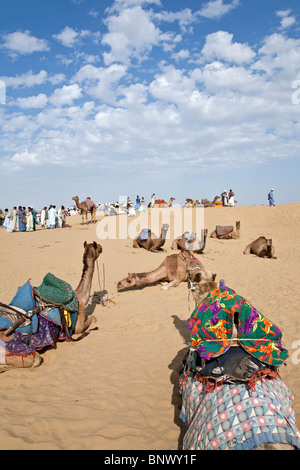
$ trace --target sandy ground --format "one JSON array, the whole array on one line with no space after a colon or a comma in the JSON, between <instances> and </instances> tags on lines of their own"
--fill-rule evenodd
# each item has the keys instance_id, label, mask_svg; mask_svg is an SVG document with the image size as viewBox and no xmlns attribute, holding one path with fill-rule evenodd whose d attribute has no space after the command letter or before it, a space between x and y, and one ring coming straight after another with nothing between
<instances>
[{"instance_id":1,"label":"sandy ground","mask_svg":"<svg viewBox=\"0 0 300 470\"><path fill-rule=\"evenodd\" d=\"M117 292L117 282L131 272L145 272L156 268L171 252L172 237L165 242L166 253L149 253L142 249L133 249L131 239L98 239L95 224L81 225L81 216L68 217L69 228L50 230L37 229L34 233L6 233L4 227L0 229L1 278L0 297L2 302L9 304L18 287L31 278L32 286L38 286L48 271L67 281L75 288L79 282L82 271L83 242L97 241L103 245L103 252L99 259L100 286L96 268L93 280L92 294L103 289L103 265L105 269L105 284L110 301L107 306L91 301L87 312L96 315L98 329L91 332L88 337L76 343L63 342L42 354L43 363L39 368L11 370L0 375L0 449L38 449L177 450L183 428L179 419L180 399L178 392L178 376L188 337L185 323L194 307L185 282L166 292L159 285L123 292ZM217 280L225 279L226 284L248 300L262 313L278 325L283 332L283 342L290 354L286 367L280 368L280 373L295 397L294 407L299 428L300 422L300 378L298 360L300 356L300 313L298 289L294 285L300 277L300 254L299 247L300 203L274 207L254 206L227 208L208 208L204 210L204 223L209 233L218 225L234 225L238 219L241 223L241 237L237 240L217 240L208 238L204 255L200 255L204 266L217 274ZM261 235L272 238L278 260L262 259L252 255L242 255L246 245ZM117 223L123 217L130 223L136 220L120 216L114 218Z\"/></svg>"}]
</instances>

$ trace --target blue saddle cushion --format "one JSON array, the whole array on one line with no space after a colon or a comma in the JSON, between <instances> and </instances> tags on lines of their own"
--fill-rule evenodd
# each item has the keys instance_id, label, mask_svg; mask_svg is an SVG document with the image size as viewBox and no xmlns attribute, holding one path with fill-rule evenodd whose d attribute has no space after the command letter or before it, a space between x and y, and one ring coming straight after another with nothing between
<instances>
[{"instance_id":1,"label":"blue saddle cushion","mask_svg":"<svg viewBox=\"0 0 300 470\"><path fill-rule=\"evenodd\" d=\"M18 307L27 312L31 310L37 306L37 304L33 296L32 288L28 280L24 285L18 288L17 292L12 300L9 305L13 307ZM12 324L10 320L4 317L0 316L0 328L5 329L9 328ZM38 316L34 315L32 318L32 333L36 333L38 328ZM15 330L24 334L28 334L31 328L30 324L23 327L20 327Z\"/></svg>"}]
</instances>

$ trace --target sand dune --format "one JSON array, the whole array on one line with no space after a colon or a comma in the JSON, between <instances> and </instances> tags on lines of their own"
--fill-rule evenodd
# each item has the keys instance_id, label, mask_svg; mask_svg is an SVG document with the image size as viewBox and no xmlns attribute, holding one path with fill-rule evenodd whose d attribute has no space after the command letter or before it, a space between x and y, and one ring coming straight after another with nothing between
<instances>
[{"instance_id":1,"label":"sand dune","mask_svg":"<svg viewBox=\"0 0 300 470\"><path fill-rule=\"evenodd\" d=\"M142 272L154 269L171 253L171 237L165 244L166 253L151 253L133 248L131 239L114 240L108 239L98 240L95 225L81 226L81 216L68 217L69 228L50 230L38 230L33 233L7 233L0 228L1 277L0 296L2 302L9 303L18 287L31 278L32 286L38 286L46 273L50 272L76 287L82 272L83 242L95 240L103 245L103 253L99 259L100 286L96 269L93 281L93 292L99 292L103 285L103 264L105 268L105 285L111 302L106 306L91 302L87 311L96 315L98 328L78 343L62 343L42 354L44 362L41 367L31 370L11 370L0 375L1 388L0 449L46 449L177 450L182 429L178 417L180 398L178 394L178 375L189 331L183 326L194 306L185 283L164 292L159 285L123 292L117 292L116 283L131 271ZM251 302L258 310L277 324L283 332L283 341L290 354L287 365L279 370L295 397L294 405L298 427L300 423L300 377L297 359L300 354L300 311L298 289L294 287L300 276L300 253L298 245L300 218L300 203L273 207L257 206L226 208L207 208L204 212L204 223L209 233L218 225L234 225L236 220L241 220L241 238L237 240L221 240L207 239L205 253L201 258L206 268L217 274L217 280L225 279L227 284ZM272 238L278 259L274 260L242 255L246 245L261 235ZM299 355L294 344L299 340Z\"/></svg>"}]
</instances>

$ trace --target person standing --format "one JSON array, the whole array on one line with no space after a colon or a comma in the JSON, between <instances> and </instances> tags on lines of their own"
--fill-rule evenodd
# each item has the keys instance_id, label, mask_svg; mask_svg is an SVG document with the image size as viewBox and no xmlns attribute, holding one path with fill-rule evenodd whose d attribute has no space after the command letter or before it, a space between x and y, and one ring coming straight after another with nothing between
<instances>
[{"instance_id":1,"label":"person standing","mask_svg":"<svg viewBox=\"0 0 300 470\"><path fill-rule=\"evenodd\" d=\"M25 232L26 230L26 226L27 222L26 217L26 211L21 207L23 206L19 206L17 213L18 218L19 230L21 232Z\"/></svg>"},{"instance_id":2,"label":"person standing","mask_svg":"<svg viewBox=\"0 0 300 470\"><path fill-rule=\"evenodd\" d=\"M32 209L29 205L26 216L27 221L26 226L26 230L27 232L34 231L34 219L32 211Z\"/></svg>"},{"instance_id":3,"label":"person standing","mask_svg":"<svg viewBox=\"0 0 300 470\"><path fill-rule=\"evenodd\" d=\"M50 229L55 229L56 227L56 207L51 205L48 213Z\"/></svg>"},{"instance_id":4,"label":"person standing","mask_svg":"<svg viewBox=\"0 0 300 470\"><path fill-rule=\"evenodd\" d=\"M229 197L228 204L231 208L232 207L235 205L234 198L235 195L233 191L232 190L231 188L228 194L228 199Z\"/></svg>"},{"instance_id":5,"label":"person standing","mask_svg":"<svg viewBox=\"0 0 300 470\"><path fill-rule=\"evenodd\" d=\"M228 195L226 190L225 189L221 195L223 205L225 208L228 204Z\"/></svg>"},{"instance_id":6,"label":"person standing","mask_svg":"<svg viewBox=\"0 0 300 470\"><path fill-rule=\"evenodd\" d=\"M273 188L272 188L269 193L268 196L269 206L275 206L274 197L273 190L274 192Z\"/></svg>"}]
</instances>

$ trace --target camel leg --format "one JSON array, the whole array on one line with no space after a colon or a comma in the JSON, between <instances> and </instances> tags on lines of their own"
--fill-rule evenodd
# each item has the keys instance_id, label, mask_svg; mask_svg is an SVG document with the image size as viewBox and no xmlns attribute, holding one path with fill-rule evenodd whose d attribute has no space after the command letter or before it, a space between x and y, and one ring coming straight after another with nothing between
<instances>
[{"instance_id":1,"label":"camel leg","mask_svg":"<svg viewBox=\"0 0 300 470\"><path fill-rule=\"evenodd\" d=\"M250 254L251 250L250 252L251 244L251 242L245 249L243 253L243 254L247 255Z\"/></svg>"},{"instance_id":2,"label":"camel leg","mask_svg":"<svg viewBox=\"0 0 300 470\"><path fill-rule=\"evenodd\" d=\"M86 308L81 305L80 306L80 301L79 303L79 308L76 322L74 326L74 334L80 334L84 333L93 322L97 322L97 320L95 316L90 316L87 318L85 318Z\"/></svg>"},{"instance_id":3,"label":"camel leg","mask_svg":"<svg viewBox=\"0 0 300 470\"><path fill-rule=\"evenodd\" d=\"M32 368L39 367L43 361L43 360L39 354L35 351L34 354L31 354L24 357L23 356L13 355L6 356L6 365L1 367L1 369L6 370L18 368Z\"/></svg>"},{"instance_id":4,"label":"camel leg","mask_svg":"<svg viewBox=\"0 0 300 470\"><path fill-rule=\"evenodd\" d=\"M172 287L177 287L179 285L180 281L177 279L175 279L173 280L167 284L162 286L162 290L167 290L171 288Z\"/></svg>"},{"instance_id":5,"label":"camel leg","mask_svg":"<svg viewBox=\"0 0 300 470\"><path fill-rule=\"evenodd\" d=\"M133 247L136 248L140 248L140 246L137 241L137 240L134 239L133 242Z\"/></svg>"}]
</instances>

